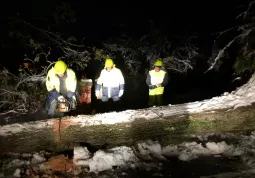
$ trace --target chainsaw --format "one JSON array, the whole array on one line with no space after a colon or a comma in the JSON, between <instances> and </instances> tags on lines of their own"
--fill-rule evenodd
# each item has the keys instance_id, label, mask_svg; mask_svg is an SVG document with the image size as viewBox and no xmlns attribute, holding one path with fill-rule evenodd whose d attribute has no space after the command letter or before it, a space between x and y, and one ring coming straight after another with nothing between
<instances>
[{"instance_id":1,"label":"chainsaw","mask_svg":"<svg viewBox=\"0 0 255 178\"><path fill-rule=\"evenodd\" d=\"M71 110L71 106L70 102L66 99L64 98L60 98L62 99L58 100L57 106L58 112L69 112Z\"/></svg>"}]
</instances>

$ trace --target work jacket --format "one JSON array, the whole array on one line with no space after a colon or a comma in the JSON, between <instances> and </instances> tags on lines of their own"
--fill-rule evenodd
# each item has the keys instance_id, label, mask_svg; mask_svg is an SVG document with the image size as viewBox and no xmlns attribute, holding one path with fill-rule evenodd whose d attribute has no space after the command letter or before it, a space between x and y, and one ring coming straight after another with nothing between
<instances>
[{"instance_id":1,"label":"work jacket","mask_svg":"<svg viewBox=\"0 0 255 178\"><path fill-rule=\"evenodd\" d=\"M46 82L46 86L48 91L55 89L59 92L60 92L60 81L59 77L55 73L53 68L51 69L50 69L47 75ZM66 71L66 75L65 86L67 91L75 92L76 91L77 81L75 73L72 69L67 69Z\"/></svg>"},{"instance_id":2,"label":"work jacket","mask_svg":"<svg viewBox=\"0 0 255 178\"><path fill-rule=\"evenodd\" d=\"M105 69L102 70L99 77L97 81L96 90L100 90L102 86L102 95L107 97L110 98L114 96L118 96L120 90L124 90L124 84L125 86L124 78L120 69L114 67L112 70L108 71Z\"/></svg>"},{"instance_id":3,"label":"work jacket","mask_svg":"<svg viewBox=\"0 0 255 178\"><path fill-rule=\"evenodd\" d=\"M66 93L60 93L61 89L60 88L60 79L56 73L54 72L54 68L53 68L49 70L46 79L46 87L48 91L48 93L46 97L46 107L49 107L52 101L55 99L57 100L59 96L63 95L63 96L68 98L72 98L75 100L77 100L77 90L76 92L77 81L75 73L72 69L67 69L65 75L66 75L64 81L65 86L62 86L65 92Z\"/></svg>"}]
</instances>

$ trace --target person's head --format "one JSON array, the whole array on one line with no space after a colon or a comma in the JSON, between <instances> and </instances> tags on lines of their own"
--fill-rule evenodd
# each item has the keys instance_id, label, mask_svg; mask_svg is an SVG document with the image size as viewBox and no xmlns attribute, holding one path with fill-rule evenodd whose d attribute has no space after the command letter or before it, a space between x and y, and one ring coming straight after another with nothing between
<instances>
[{"instance_id":1,"label":"person's head","mask_svg":"<svg viewBox=\"0 0 255 178\"><path fill-rule=\"evenodd\" d=\"M154 69L157 73L158 72L160 71L162 66L163 66L163 63L161 59L157 59L155 63L154 64Z\"/></svg>"},{"instance_id":2,"label":"person's head","mask_svg":"<svg viewBox=\"0 0 255 178\"><path fill-rule=\"evenodd\" d=\"M108 58L105 60L105 68L108 72L109 71L114 67L114 63L112 59Z\"/></svg>"},{"instance_id":3,"label":"person's head","mask_svg":"<svg viewBox=\"0 0 255 178\"><path fill-rule=\"evenodd\" d=\"M56 62L54 66L54 70L56 74L60 77L63 77L66 71L67 67L66 63L60 60Z\"/></svg>"}]
</instances>

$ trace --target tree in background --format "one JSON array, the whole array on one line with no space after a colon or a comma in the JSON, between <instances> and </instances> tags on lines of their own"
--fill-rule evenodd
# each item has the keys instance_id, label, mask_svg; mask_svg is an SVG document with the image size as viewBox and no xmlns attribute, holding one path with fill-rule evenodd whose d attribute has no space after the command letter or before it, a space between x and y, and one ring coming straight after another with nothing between
<instances>
[{"instance_id":1,"label":"tree in background","mask_svg":"<svg viewBox=\"0 0 255 178\"><path fill-rule=\"evenodd\" d=\"M228 29L221 32L217 33L217 36L213 50L213 53L209 61L210 66L207 71L214 69L218 69L221 67L225 60L229 60L233 61L233 68L235 72L234 75L241 76L247 73L252 74L255 68L255 36L254 15L255 1L253 0L248 5L247 9L243 12L237 16L237 20L240 20L240 25ZM224 44L220 46L219 45L223 40Z\"/></svg>"},{"instance_id":2,"label":"tree in background","mask_svg":"<svg viewBox=\"0 0 255 178\"><path fill-rule=\"evenodd\" d=\"M16 106L24 106L22 109L23 113L34 112L42 104L42 100L32 107L28 104L26 97L37 93L36 92L28 93L35 82L43 82L48 69L52 66L57 59L62 59L71 67L76 71L83 71L89 65L92 60L98 60L103 61L107 56L111 56L123 65L129 76L136 76L140 74L146 74L156 58L162 58L166 69L180 73L185 73L189 70L192 70L196 63L194 59L198 54L199 48L195 39L200 37L193 34L180 35L176 34L167 35L154 28L146 35L133 37L125 33L121 35L101 42L101 44L93 45L88 45L83 42L87 39L79 39L71 34L72 27L76 22L75 13L70 4L66 3L62 3L55 8L55 11L42 20L27 19L23 17L19 16L9 19L8 32L8 39L1 34L3 41L8 41L6 48L12 48L13 43L19 42L19 46L25 53L24 60L32 63L35 70L27 72L26 68L22 68L19 76L15 76L5 69L3 69L1 75L6 76L1 85L1 96L8 94L8 98L2 96L0 108L4 115L9 113L20 114L20 108L15 110ZM235 47L241 46L238 51L238 57L233 68L240 72L248 69L247 64L253 68L254 53L253 48L254 43L251 37L254 33L252 23L246 23L243 25L220 33L218 40L222 39L224 34L231 30L238 29L237 35L221 48L216 48L214 53L209 61L211 67L208 70L215 68L220 65L220 61L225 57L229 50L235 43ZM245 22L250 21L252 16L251 12L254 2L251 2L247 11L239 17L243 17ZM19 104L15 101L22 101L23 105ZM23 95L19 95L21 90Z\"/></svg>"}]
</instances>

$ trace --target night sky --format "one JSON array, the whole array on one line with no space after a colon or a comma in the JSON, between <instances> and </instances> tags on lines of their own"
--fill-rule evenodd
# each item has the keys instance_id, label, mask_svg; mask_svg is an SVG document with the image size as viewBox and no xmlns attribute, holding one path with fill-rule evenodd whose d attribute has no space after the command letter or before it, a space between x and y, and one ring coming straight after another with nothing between
<instances>
[{"instance_id":1,"label":"night sky","mask_svg":"<svg viewBox=\"0 0 255 178\"><path fill-rule=\"evenodd\" d=\"M223 1L218 0L202 1L163 1L139 2L121 1L117 2L105 1L86 1L78 0L70 1L63 1L70 3L75 14L77 21L70 33L71 33L81 36L85 36L93 38L108 37L111 35L115 35L123 32L134 35L145 33L149 31L153 24L155 28L158 28L167 33L175 32L184 33L196 32L201 34L217 32L218 30L222 30L235 25L238 21L234 18L247 7L247 0L229 1L231 0ZM47 20L55 10L57 5L61 4L61 1L55 0L50 1L8 1L6 5L1 5L2 10L1 13L2 19L12 16L17 13L18 13L27 20L35 22L38 19L37 23L42 23L43 19Z\"/></svg>"},{"instance_id":2,"label":"night sky","mask_svg":"<svg viewBox=\"0 0 255 178\"><path fill-rule=\"evenodd\" d=\"M75 36L78 40L85 39L83 42L88 45L98 44L108 39L113 39L123 34L133 37L140 37L148 33L153 30L159 30L162 34L183 36L196 34L199 38L199 47L206 56L210 57L212 49L213 41L216 36L212 34L243 23L235 18L247 8L248 0L241 0L233 1L229 0L223 1L218 0L202 1L159 1L143 2L121 1L117 2L105 1L91 1L73 0L65 1L53 0L51 1L9 1L1 5L1 26L0 37L3 44L11 40L7 38L9 29L8 24L8 18L17 18L22 19L42 29L48 29L54 22L52 16L58 6L63 2L68 2L75 13L76 22L68 27L64 26L57 29L51 28L52 32L57 32L71 36ZM2 55L10 57L9 49L2 49ZM12 61L21 58L16 56ZM1 60L2 64L7 65L5 61Z\"/></svg>"},{"instance_id":3,"label":"night sky","mask_svg":"<svg viewBox=\"0 0 255 178\"><path fill-rule=\"evenodd\" d=\"M218 0L202 1L160 1L142 2L122 1L116 2L112 1L89 1L75 0L61 1L57 0L47 1L34 1L9 1L1 5L1 22L0 37L3 44L11 40L7 39L9 28L8 26L9 18L17 18L22 19L42 29L47 30L50 25L53 32L58 32L67 36L74 36L79 40L84 39L83 43L87 45L91 45L99 44L106 40L116 38L123 34L132 37L140 37L148 33L153 30L159 30L161 34L184 36L194 35L198 36L198 45L202 55L206 55L209 58L211 54L213 42L216 37L213 33L219 32L242 23L235 18L247 8L248 0L241 0L233 1L229 0L223 1ZM67 2L75 13L76 22L68 26L64 26L57 29L52 28L54 23L53 14L58 6L63 2ZM2 55L6 58L13 58L12 61L22 60L24 51L19 52L20 49L16 43L11 45L16 48L2 49ZM11 57L10 52L14 50L21 55ZM5 61L1 60L2 65L9 65L11 60Z\"/></svg>"}]
</instances>

